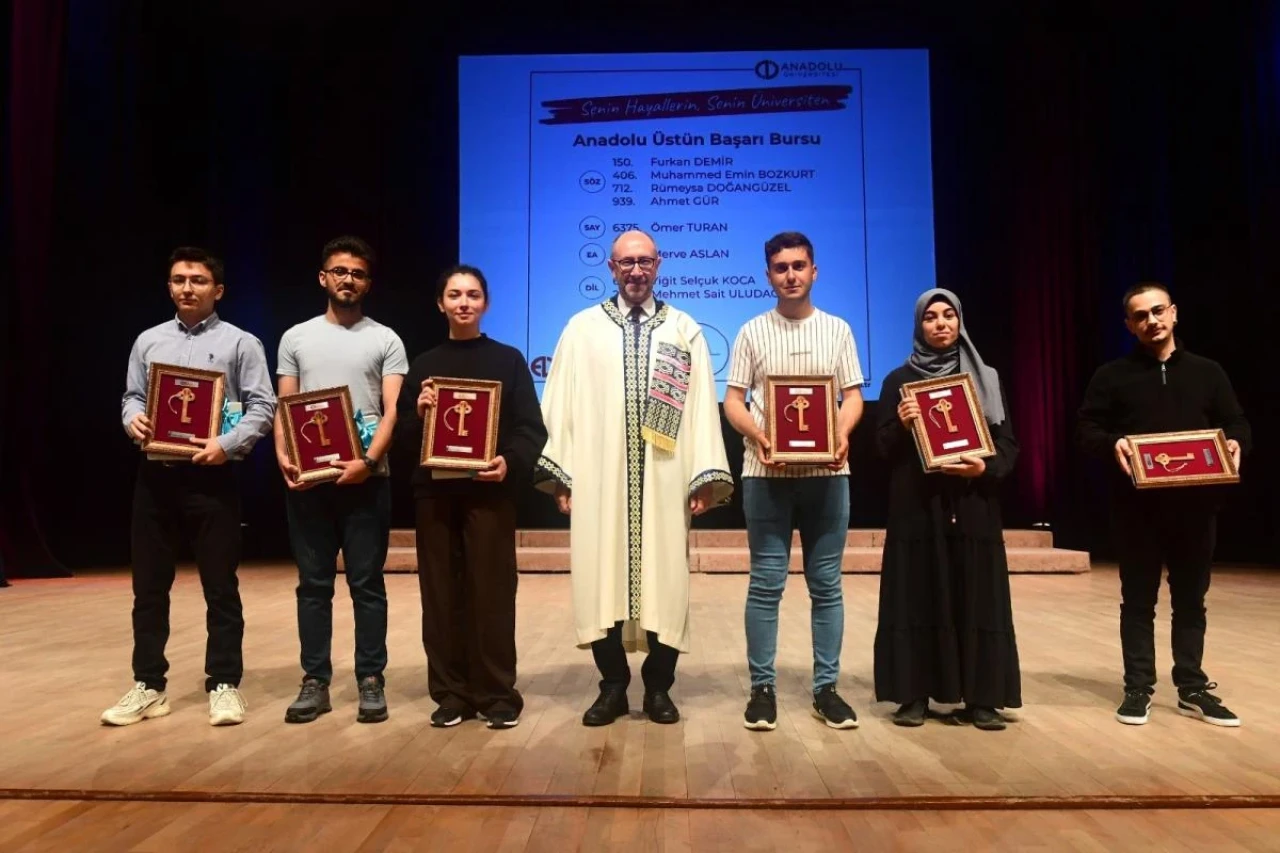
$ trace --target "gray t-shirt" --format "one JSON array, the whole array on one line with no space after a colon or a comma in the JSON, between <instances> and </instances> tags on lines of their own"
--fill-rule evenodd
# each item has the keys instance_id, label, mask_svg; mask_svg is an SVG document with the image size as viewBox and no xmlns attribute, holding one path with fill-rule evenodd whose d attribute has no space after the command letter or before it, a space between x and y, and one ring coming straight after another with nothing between
<instances>
[{"instance_id":1,"label":"gray t-shirt","mask_svg":"<svg viewBox=\"0 0 1280 853\"><path fill-rule=\"evenodd\" d=\"M408 374L408 363L405 348L399 336L390 328L365 316L350 327L330 322L322 315L291 327L283 336L279 345L277 375L298 377L300 392L343 386L349 389L354 409L362 413L367 421L382 418L382 380L384 376ZM386 472L386 459L381 461L379 474Z\"/></svg>"}]
</instances>

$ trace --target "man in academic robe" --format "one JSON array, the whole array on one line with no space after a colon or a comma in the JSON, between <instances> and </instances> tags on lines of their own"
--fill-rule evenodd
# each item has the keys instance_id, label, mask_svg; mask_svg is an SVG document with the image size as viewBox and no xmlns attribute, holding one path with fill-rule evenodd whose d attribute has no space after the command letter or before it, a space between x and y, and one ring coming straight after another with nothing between
<instances>
[{"instance_id":1,"label":"man in academic robe","mask_svg":"<svg viewBox=\"0 0 1280 853\"><path fill-rule=\"evenodd\" d=\"M670 696L678 653L689 651L689 592L687 538L691 518L727 501L734 487L726 458L709 351L700 326L692 317L652 296L661 261L654 239L641 231L629 231L615 239L609 263L619 294L572 317L558 341L543 396L543 413L550 437L537 467L538 488L554 494L560 511L570 515L571 571L577 645L590 648L602 677L599 697L583 716L584 726L606 725L629 712L627 690L630 680L626 651L647 651L642 673L645 689L643 709L653 723L676 723L680 715Z\"/></svg>"}]
</instances>

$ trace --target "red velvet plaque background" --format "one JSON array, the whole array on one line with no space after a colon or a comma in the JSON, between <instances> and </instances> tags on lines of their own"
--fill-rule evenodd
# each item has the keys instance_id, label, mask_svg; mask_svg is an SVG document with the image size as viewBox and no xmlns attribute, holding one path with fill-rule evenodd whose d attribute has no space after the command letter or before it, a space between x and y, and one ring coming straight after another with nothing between
<instances>
[{"instance_id":1,"label":"red velvet plaque background","mask_svg":"<svg viewBox=\"0 0 1280 853\"><path fill-rule=\"evenodd\" d=\"M937 378L902 385L903 396L914 395L920 407L921 416L914 424L913 431L925 470L934 470L965 455L984 457L995 455L988 427L969 373Z\"/></svg>"},{"instance_id":2,"label":"red velvet plaque background","mask_svg":"<svg viewBox=\"0 0 1280 853\"><path fill-rule=\"evenodd\" d=\"M424 436L420 464L432 467L468 469L485 469L494 457L496 450L498 416L501 403L501 382L434 377L438 402L424 425ZM460 419L459 405L468 406L470 410L461 418L467 435L459 435Z\"/></svg>"},{"instance_id":3,"label":"red velvet plaque background","mask_svg":"<svg viewBox=\"0 0 1280 853\"><path fill-rule=\"evenodd\" d=\"M332 466L333 461L349 461L361 458L360 447L357 441L349 392L344 387L320 390L281 397L278 403L284 412L287 441L292 461L299 467L303 481L334 479L341 475L341 470ZM329 442L323 445L320 425L316 421L317 416L323 416L323 437Z\"/></svg>"},{"instance_id":4,"label":"red velvet plaque background","mask_svg":"<svg viewBox=\"0 0 1280 853\"><path fill-rule=\"evenodd\" d=\"M766 434L771 444L771 459L780 462L807 464L824 464L834 461L835 445L835 418L837 404L833 376L769 376L766 381ZM803 410L803 419L808 430L800 431L801 412L795 404L802 399L807 405Z\"/></svg>"},{"instance_id":5,"label":"red velvet plaque background","mask_svg":"<svg viewBox=\"0 0 1280 853\"><path fill-rule=\"evenodd\" d=\"M204 439L217 436L221 425L225 378L222 373L155 363L149 367L148 400L148 415L153 427L153 437L142 448L149 452L194 456L203 447L190 441L191 437ZM184 410L183 402L176 395L190 391L192 396L185 404L186 422L182 417Z\"/></svg>"},{"instance_id":6,"label":"red velvet plaque background","mask_svg":"<svg viewBox=\"0 0 1280 853\"><path fill-rule=\"evenodd\" d=\"M1226 449L1225 438L1220 430L1201 432L1137 435L1128 437L1135 450L1134 456L1131 460L1135 483L1140 488L1194 485L1223 482L1237 482L1239 478Z\"/></svg>"}]
</instances>

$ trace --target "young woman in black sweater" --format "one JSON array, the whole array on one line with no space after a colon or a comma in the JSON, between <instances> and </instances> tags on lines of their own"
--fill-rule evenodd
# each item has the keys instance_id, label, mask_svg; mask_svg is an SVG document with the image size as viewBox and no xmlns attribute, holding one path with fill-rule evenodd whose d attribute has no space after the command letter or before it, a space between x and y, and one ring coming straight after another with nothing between
<instances>
[{"instance_id":1,"label":"young woman in black sweater","mask_svg":"<svg viewBox=\"0 0 1280 853\"><path fill-rule=\"evenodd\" d=\"M516 687L515 613L517 582L516 547L516 494L527 485L548 436L524 354L481 333L480 322L489 304L489 289L483 273L473 266L457 265L444 272L437 283L437 306L449 322L449 340L413 359L399 407L401 422L414 425L420 438L424 417L437 401L433 376L501 381L497 452L488 469L472 475L419 466L412 478L416 504L416 541L423 612L423 642L428 660L428 688L438 707L430 719L433 726L446 727L480 716L493 730L516 726L524 703Z\"/></svg>"}]
</instances>

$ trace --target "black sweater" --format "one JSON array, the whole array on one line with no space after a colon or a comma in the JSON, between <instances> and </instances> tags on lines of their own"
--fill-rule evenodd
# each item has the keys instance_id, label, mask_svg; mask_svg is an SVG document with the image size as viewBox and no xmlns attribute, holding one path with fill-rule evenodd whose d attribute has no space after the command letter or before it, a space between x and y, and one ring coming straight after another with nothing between
<instances>
[{"instance_id":1,"label":"black sweater","mask_svg":"<svg viewBox=\"0 0 1280 853\"><path fill-rule=\"evenodd\" d=\"M501 484L470 479L433 479L429 468L417 467L412 476L415 497L443 494L477 494L500 486L509 494L529 483L533 469L547 441L547 434L529 370L521 353L516 349L482 335L477 339L448 341L414 358L406 378L398 407L398 421L404 427L406 443L412 439L420 449L424 424L417 414L416 404L422 381L432 376L501 381L502 387L498 426L497 451L506 461L508 474Z\"/></svg>"},{"instance_id":2,"label":"black sweater","mask_svg":"<svg viewBox=\"0 0 1280 853\"><path fill-rule=\"evenodd\" d=\"M1079 413L1077 434L1080 445L1089 455L1113 460L1115 443L1124 435L1222 428L1227 438L1237 440L1244 456L1251 449L1251 430L1228 378L1219 363L1186 351L1179 341L1172 355L1163 363L1139 346L1125 356L1105 364L1096 371L1086 391ZM1118 467L1113 465L1119 477L1124 478Z\"/></svg>"}]
</instances>

